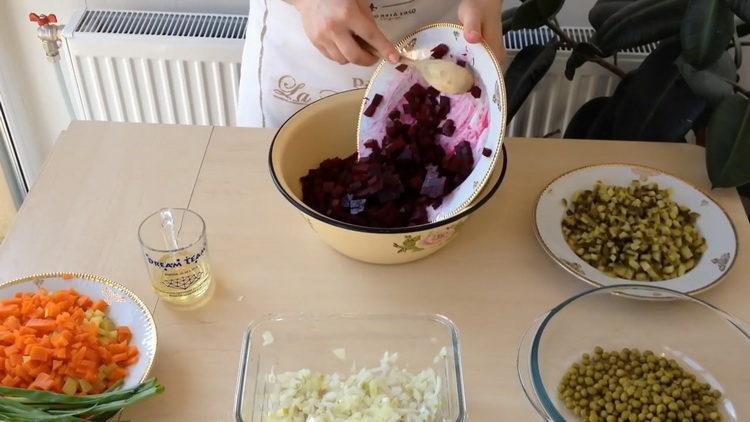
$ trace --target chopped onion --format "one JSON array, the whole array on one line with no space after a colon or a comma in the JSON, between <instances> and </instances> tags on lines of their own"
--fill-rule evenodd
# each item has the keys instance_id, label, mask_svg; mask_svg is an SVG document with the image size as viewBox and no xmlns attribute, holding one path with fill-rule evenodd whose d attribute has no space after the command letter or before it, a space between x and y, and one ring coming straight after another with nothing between
<instances>
[{"instance_id":1,"label":"chopped onion","mask_svg":"<svg viewBox=\"0 0 750 422\"><path fill-rule=\"evenodd\" d=\"M432 367L413 374L397 365L398 354L385 352L378 367L361 369L345 378L337 373L325 374L305 369L294 372L288 372L268 377L270 392L267 405L269 421L302 422L334 422L341 421L396 422L400 421L433 422L441 419L441 380ZM440 356L448 353L441 350Z\"/></svg>"},{"instance_id":2,"label":"chopped onion","mask_svg":"<svg viewBox=\"0 0 750 422\"><path fill-rule=\"evenodd\" d=\"M341 360L345 360L346 358L346 349L344 348L337 348L332 351L335 356L339 359Z\"/></svg>"},{"instance_id":3,"label":"chopped onion","mask_svg":"<svg viewBox=\"0 0 750 422\"><path fill-rule=\"evenodd\" d=\"M274 342L274 338L272 334L270 332L267 331L263 332L262 337L263 341L262 346L267 346L273 343Z\"/></svg>"}]
</instances>

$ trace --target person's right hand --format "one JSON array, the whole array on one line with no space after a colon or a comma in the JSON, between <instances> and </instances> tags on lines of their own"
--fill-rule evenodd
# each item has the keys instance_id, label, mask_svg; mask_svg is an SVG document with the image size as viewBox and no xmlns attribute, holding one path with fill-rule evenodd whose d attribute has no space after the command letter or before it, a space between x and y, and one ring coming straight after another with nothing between
<instances>
[{"instance_id":1,"label":"person's right hand","mask_svg":"<svg viewBox=\"0 0 750 422\"><path fill-rule=\"evenodd\" d=\"M358 65L367 66L374 64L379 58L367 52L356 40L355 35L371 45L381 56L394 64L398 62L399 55L395 47L378 27L368 7L368 2L361 0L289 0L301 15L306 34L314 45L324 56L341 64L353 63Z\"/></svg>"}]
</instances>

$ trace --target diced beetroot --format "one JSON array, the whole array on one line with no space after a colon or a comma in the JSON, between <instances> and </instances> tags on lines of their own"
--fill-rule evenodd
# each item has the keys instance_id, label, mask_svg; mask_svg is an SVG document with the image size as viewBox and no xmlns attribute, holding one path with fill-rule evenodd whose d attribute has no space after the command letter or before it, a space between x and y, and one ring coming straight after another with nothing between
<instances>
[{"instance_id":1,"label":"diced beetroot","mask_svg":"<svg viewBox=\"0 0 750 422\"><path fill-rule=\"evenodd\" d=\"M466 62L464 60L460 60L460 59L456 61L456 64L462 67L465 67L466 66Z\"/></svg>"},{"instance_id":2,"label":"diced beetroot","mask_svg":"<svg viewBox=\"0 0 750 422\"><path fill-rule=\"evenodd\" d=\"M350 206L349 205L350 213L353 215L359 214L365 210L365 206L367 202L367 199L363 198L361 199L353 199L349 202Z\"/></svg>"},{"instance_id":3,"label":"diced beetroot","mask_svg":"<svg viewBox=\"0 0 750 422\"><path fill-rule=\"evenodd\" d=\"M364 115L368 117L372 117L375 113L378 107L382 101L384 97L380 94L375 94L369 104L364 113Z\"/></svg>"},{"instance_id":4,"label":"diced beetroot","mask_svg":"<svg viewBox=\"0 0 750 422\"><path fill-rule=\"evenodd\" d=\"M398 64L400 65L396 66L396 70L400 72L404 72L408 67L408 65L404 64Z\"/></svg>"},{"instance_id":5,"label":"diced beetroot","mask_svg":"<svg viewBox=\"0 0 750 422\"><path fill-rule=\"evenodd\" d=\"M469 143L463 140L448 154L438 142L439 134L453 136L456 130L455 122L447 117L451 107L450 97L442 96L433 88L415 84L404 96L407 102L402 109L388 110L385 133L381 140L370 139L363 145L371 151L369 155L358 160L356 154L343 158L327 159L301 179L303 200L310 207L332 218L354 224L375 227L402 227L428 223L427 207L439 207L443 202L443 197L452 191L471 173L474 164L473 153ZM374 96L365 113L374 115L378 105L383 101L382 96Z\"/></svg>"},{"instance_id":6,"label":"diced beetroot","mask_svg":"<svg viewBox=\"0 0 750 422\"><path fill-rule=\"evenodd\" d=\"M439 108L438 113L440 118L444 118L449 114L451 107L450 98L446 96L440 96L439 101Z\"/></svg>"},{"instance_id":7,"label":"diced beetroot","mask_svg":"<svg viewBox=\"0 0 750 422\"><path fill-rule=\"evenodd\" d=\"M374 139L370 139L364 143L364 146L369 149L370 149L373 154L377 154L379 153L381 149L379 143Z\"/></svg>"},{"instance_id":8,"label":"diced beetroot","mask_svg":"<svg viewBox=\"0 0 750 422\"><path fill-rule=\"evenodd\" d=\"M416 83L410 87L409 92L413 93L416 97L422 97L427 91L419 82Z\"/></svg>"},{"instance_id":9,"label":"diced beetroot","mask_svg":"<svg viewBox=\"0 0 750 422\"><path fill-rule=\"evenodd\" d=\"M454 121L450 119L446 119L442 127L442 134L449 137L453 135L456 129Z\"/></svg>"},{"instance_id":10,"label":"diced beetroot","mask_svg":"<svg viewBox=\"0 0 750 422\"><path fill-rule=\"evenodd\" d=\"M490 157L492 154L492 150L488 148L483 148L482 153L482 155L486 157Z\"/></svg>"},{"instance_id":11,"label":"diced beetroot","mask_svg":"<svg viewBox=\"0 0 750 422\"><path fill-rule=\"evenodd\" d=\"M442 197L445 193L445 186L446 178L439 175L436 165L431 165L427 167L427 172L420 190L421 194L433 199Z\"/></svg>"},{"instance_id":12,"label":"diced beetroot","mask_svg":"<svg viewBox=\"0 0 750 422\"><path fill-rule=\"evenodd\" d=\"M386 126L386 133L388 137L392 138L398 136L399 130L399 126L395 124L391 124Z\"/></svg>"},{"instance_id":13,"label":"diced beetroot","mask_svg":"<svg viewBox=\"0 0 750 422\"><path fill-rule=\"evenodd\" d=\"M442 59L449 51L449 47L445 44L439 44L431 50L431 54L433 58L438 59Z\"/></svg>"},{"instance_id":14,"label":"diced beetroot","mask_svg":"<svg viewBox=\"0 0 750 422\"><path fill-rule=\"evenodd\" d=\"M475 85L474 85L469 91L474 98L480 98L482 93L482 92L481 88Z\"/></svg>"}]
</instances>

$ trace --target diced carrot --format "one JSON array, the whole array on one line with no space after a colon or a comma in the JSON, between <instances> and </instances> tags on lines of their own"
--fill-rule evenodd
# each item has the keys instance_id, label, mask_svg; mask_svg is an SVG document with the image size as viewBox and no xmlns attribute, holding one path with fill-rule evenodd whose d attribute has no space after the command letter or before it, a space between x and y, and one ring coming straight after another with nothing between
<instances>
[{"instance_id":1,"label":"diced carrot","mask_svg":"<svg viewBox=\"0 0 750 422\"><path fill-rule=\"evenodd\" d=\"M53 302L50 302L45 305L45 317L51 318L55 318L59 314L61 310L59 305Z\"/></svg>"},{"instance_id":2,"label":"diced carrot","mask_svg":"<svg viewBox=\"0 0 750 422\"><path fill-rule=\"evenodd\" d=\"M13 387L17 384L14 383L15 380L13 376L9 374L6 374L0 381L0 383L4 386Z\"/></svg>"},{"instance_id":3,"label":"diced carrot","mask_svg":"<svg viewBox=\"0 0 750 422\"><path fill-rule=\"evenodd\" d=\"M128 347L126 342L119 342L117 343L111 343L109 346L109 351L114 354L125 353L126 353Z\"/></svg>"},{"instance_id":4,"label":"diced carrot","mask_svg":"<svg viewBox=\"0 0 750 422\"><path fill-rule=\"evenodd\" d=\"M15 339L15 337L12 331L7 330L5 331L0 332L0 344L6 345L10 345L14 343Z\"/></svg>"},{"instance_id":5,"label":"diced carrot","mask_svg":"<svg viewBox=\"0 0 750 422\"><path fill-rule=\"evenodd\" d=\"M44 347L38 346L31 346L29 355L31 360L36 361L42 362L46 362L50 357L52 351Z\"/></svg>"},{"instance_id":6,"label":"diced carrot","mask_svg":"<svg viewBox=\"0 0 750 422\"><path fill-rule=\"evenodd\" d=\"M6 318L15 315L19 313L19 306L15 304L2 304L4 305L0 305L0 318Z\"/></svg>"},{"instance_id":7,"label":"diced carrot","mask_svg":"<svg viewBox=\"0 0 750 422\"><path fill-rule=\"evenodd\" d=\"M67 376L89 382L92 387L86 394L94 394L102 392L127 375L127 366L135 364L138 359L138 348L129 345L133 334L128 327L118 327L116 341L98 334L98 328L85 316L88 310L107 312L108 306L104 300L93 301L88 296L78 294L74 289L59 290L50 294L42 288L34 292L18 292L12 298L0 300L0 346L0 385L60 392ZM107 364L107 370L101 370Z\"/></svg>"},{"instance_id":8,"label":"diced carrot","mask_svg":"<svg viewBox=\"0 0 750 422\"><path fill-rule=\"evenodd\" d=\"M49 332L53 331L56 327L56 322L53 320L37 318L33 318L26 322L25 327L31 328L37 330L45 332Z\"/></svg>"},{"instance_id":9,"label":"diced carrot","mask_svg":"<svg viewBox=\"0 0 750 422\"><path fill-rule=\"evenodd\" d=\"M54 333L50 338L50 341L53 346L57 348L61 347L65 347L69 343L67 339L66 339L64 335L58 333Z\"/></svg>"},{"instance_id":10,"label":"diced carrot","mask_svg":"<svg viewBox=\"0 0 750 422\"><path fill-rule=\"evenodd\" d=\"M88 296L82 295L80 296L79 296L76 302L76 303L79 307L88 309L92 304L93 302Z\"/></svg>"},{"instance_id":11,"label":"diced carrot","mask_svg":"<svg viewBox=\"0 0 750 422\"><path fill-rule=\"evenodd\" d=\"M3 324L4 327L10 330L19 328L21 326L20 321L15 315L11 315L11 316L5 318Z\"/></svg>"},{"instance_id":12,"label":"diced carrot","mask_svg":"<svg viewBox=\"0 0 750 422\"><path fill-rule=\"evenodd\" d=\"M129 358L127 352L123 352L125 353L121 353L112 355L112 362L116 363L121 362L127 361Z\"/></svg>"},{"instance_id":13,"label":"diced carrot","mask_svg":"<svg viewBox=\"0 0 750 422\"><path fill-rule=\"evenodd\" d=\"M95 300L90 308L90 309L95 310L99 310L103 312L107 311L108 305L104 300Z\"/></svg>"},{"instance_id":14,"label":"diced carrot","mask_svg":"<svg viewBox=\"0 0 750 422\"><path fill-rule=\"evenodd\" d=\"M127 375L127 370L123 368L119 367L116 367L116 368L112 370L109 376L111 380L118 381L124 379Z\"/></svg>"},{"instance_id":15,"label":"diced carrot","mask_svg":"<svg viewBox=\"0 0 750 422\"><path fill-rule=\"evenodd\" d=\"M46 373L42 372L37 375L35 379L29 387L31 389L38 389L48 391L53 387L54 381L50 375Z\"/></svg>"},{"instance_id":16,"label":"diced carrot","mask_svg":"<svg viewBox=\"0 0 750 422\"><path fill-rule=\"evenodd\" d=\"M117 328L117 342L123 342L123 341L127 342L131 340L132 338L132 333L128 326L121 326Z\"/></svg>"}]
</instances>

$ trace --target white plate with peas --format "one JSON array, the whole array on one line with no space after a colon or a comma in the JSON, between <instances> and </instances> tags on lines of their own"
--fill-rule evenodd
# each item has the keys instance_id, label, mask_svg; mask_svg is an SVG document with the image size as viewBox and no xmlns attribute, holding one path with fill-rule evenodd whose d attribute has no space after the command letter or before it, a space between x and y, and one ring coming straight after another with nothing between
<instances>
[{"instance_id":1,"label":"white plate with peas","mask_svg":"<svg viewBox=\"0 0 750 422\"><path fill-rule=\"evenodd\" d=\"M536 235L544 249L555 262L577 278L596 286L606 286L627 283L646 283L688 294L699 293L716 285L731 268L737 254L737 237L733 224L724 210L702 191L682 180L659 170L641 166L622 164L606 164L581 168L565 174L552 181L540 194L535 212ZM647 299L661 299L659 291L633 290L632 296Z\"/></svg>"}]
</instances>

